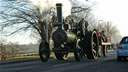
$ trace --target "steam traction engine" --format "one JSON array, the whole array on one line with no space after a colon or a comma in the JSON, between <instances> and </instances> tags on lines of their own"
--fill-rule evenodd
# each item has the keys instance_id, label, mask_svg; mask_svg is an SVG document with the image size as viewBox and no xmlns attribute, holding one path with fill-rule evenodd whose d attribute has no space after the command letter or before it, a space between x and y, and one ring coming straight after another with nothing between
<instances>
[{"instance_id":1,"label":"steam traction engine","mask_svg":"<svg viewBox=\"0 0 128 72\"><path fill-rule=\"evenodd\" d=\"M84 19L80 21L80 23L73 24L73 22L70 24L66 24L63 22L62 15L62 4L58 3L57 5L56 3L57 11L57 19L58 21L56 25L57 27L56 31L53 33L52 38L54 42L54 46L53 51L55 55L58 60L64 60L68 58L68 53L73 51L74 55L76 61L80 61L81 58L85 56L87 56L87 58L92 59L97 59L98 55L98 51L99 49L98 44L98 40L97 35L95 31L88 31L87 28L88 23L85 21L84 20ZM39 53L40 57L43 62L47 62L48 59L50 55L50 51L48 43L44 41L43 40L40 44L39 49ZM68 27L69 25L71 28L70 30Z\"/></svg>"}]
</instances>

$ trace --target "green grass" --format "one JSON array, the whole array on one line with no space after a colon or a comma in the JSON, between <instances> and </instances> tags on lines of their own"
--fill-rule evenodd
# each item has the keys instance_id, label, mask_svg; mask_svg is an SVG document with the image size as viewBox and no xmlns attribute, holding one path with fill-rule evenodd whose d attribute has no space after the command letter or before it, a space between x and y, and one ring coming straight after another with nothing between
<instances>
[{"instance_id":1,"label":"green grass","mask_svg":"<svg viewBox=\"0 0 128 72\"><path fill-rule=\"evenodd\" d=\"M39 58L39 56L23 56L19 57L15 57L5 59L7 60L11 60L20 59L24 59L35 58ZM54 57L55 56L53 52L50 54L50 57ZM74 53L69 53L69 56L72 56L73 54Z\"/></svg>"},{"instance_id":2,"label":"green grass","mask_svg":"<svg viewBox=\"0 0 128 72\"><path fill-rule=\"evenodd\" d=\"M39 58L39 56L23 56L19 57L15 57L5 59L7 60L11 60L20 59L24 59L35 58ZM53 51L50 55L52 58L54 55Z\"/></svg>"},{"instance_id":3,"label":"green grass","mask_svg":"<svg viewBox=\"0 0 128 72\"><path fill-rule=\"evenodd\" d=\"M18 57L8 58L5 60L13 60L18 59L22 59L35 58L39 58L39 56L21 56L23 57Z\"/></svg>"}]
</instances>

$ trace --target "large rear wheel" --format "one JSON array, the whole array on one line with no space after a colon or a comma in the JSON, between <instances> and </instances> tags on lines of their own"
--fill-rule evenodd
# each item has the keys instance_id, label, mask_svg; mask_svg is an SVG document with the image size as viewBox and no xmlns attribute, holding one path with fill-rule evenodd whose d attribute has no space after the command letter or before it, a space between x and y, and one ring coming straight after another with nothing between
<instances>
[{"instance_id":1,"label":"large rear wheel","mask_svg":"<svg viewBox=\"0 0 128 72\"><path fill-rule=\"evenodd\" d=\"M88 59L97 59L98 57L98 52L99 48L98 45L99 47L98 40L98 39L95 31L91 32L87 32L84 39L85 45L84 51L86 54Z\"/></svg>"},{"instance_id":2,"label":"large rear wheel","mask_svg":"<svg viewBox=\"0 0 128 72\"><path fill-rule=\"evenodd\" d=\"M48 43L46 41L42 41L40 44L39 49L39 55L42 62L47 62L50 56L50 51Z\"/></svg>"}]
</instances>

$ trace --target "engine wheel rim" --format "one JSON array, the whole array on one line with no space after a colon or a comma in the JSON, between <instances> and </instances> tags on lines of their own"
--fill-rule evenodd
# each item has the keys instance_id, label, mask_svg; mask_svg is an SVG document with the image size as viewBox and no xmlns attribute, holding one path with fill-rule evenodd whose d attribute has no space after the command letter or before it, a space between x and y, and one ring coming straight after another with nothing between
<instances>
[{"instance_id":1,"label":"engine wheel rim","mask_svg":"<svg viewBox=\"0 0 128 72\"><path fill-rule=\"evenodd\" d=\"M41 51L41 58L42 56L45 60L47 58L49 54L47 53L49 52L47 48L45 47L46 48L42 48Z\"/></svg>"},{"instance_id":2,"label":"engine wheel rim","mask_svg":"<svg viewBox=\"0 0 128 72\"><path fill-rule=\"evenodd\" d=\"M64 60L68 59L68 51L64 51L58 50L57 51L55 50L54 52L56 59L60 60ZM54 44L54 47L55 49L60 48L60 49L63 48L65 48L59 44Z\"/></svg>"},{"instance_id":3,"label":"engine wheel rim","mask_svg":"<svg viewBox=\"0 0 128 72\"><path fill-rule=\"evenodd\" d=\"M82 30L84 36L85 34L85 23L82 24Z\"/></svg>"},{"instance_id":4,"label":"engine wheel rim","mask_svg":"<svg viewBox=\"0 0 128 72\"><path fill-rule=\"evenodd\" d=\"M92 40L92 52L95 58L96 57L98 56L98 46L97 48L98 45L97 40L98 40L95 33L94 35L93 33Z\"/></svg>"},{"instance_id":5,"label":"engine wheel rim","mask_svg":"<svg viewBox=\"0 0 128 72\"><path fill-rule=\"evenodd\" d=\"M68 57L68 52L66 53L64 53L60 51L55 51L57 52L54 52L57 59L60 60L66 60Z\"/></svg>"},{"instance_id":6,"label":"engine wheel rim","mask_svg":"<svg viewBox=\"0 0 128 72\"><path fill-rule=\"evenodd\" d=\"M45 42L41 42L39 49L39 52L40 58L43 62L47 62L48 59L50 55L50 52L48 44Z\"/></svg>"},{"instance_id":7,"label":"engine wheel rim","mask_svg":"<svg viewBox=\"0 0 128 72\"><path fill-rule=\"evenodd\" d=\"M101 57L102 55L102 46L99 46L98 56Z\"/></svg>"},{"instance_id":8,"label":"engine wheel rim","mask_svg":"<svg viewBox=\"0 0 128 72\"><path fill-rule=\"evenodd\" d=\"M80 61L80 60L83 56L82 50L80 46L79 45L80 40L79 38L76 42L76 44L74 48L74 53L76 61Z\"/></svg>"}]
</instances>

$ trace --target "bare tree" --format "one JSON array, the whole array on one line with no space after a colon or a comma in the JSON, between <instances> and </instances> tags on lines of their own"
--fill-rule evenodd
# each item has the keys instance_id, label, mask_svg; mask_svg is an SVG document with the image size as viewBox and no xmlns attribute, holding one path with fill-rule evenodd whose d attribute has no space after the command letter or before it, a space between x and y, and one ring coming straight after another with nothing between
<instances>
[{"instance_id":1,"label":"bare tree","mask_svg":"<svg viewBox=\"0 0 128 72\"><path fill-rule=\"evenodd\" d=\"M82 5L80 4L75 0L74 1L72 4L73 4L72 11L72 16L70 17L72 17L78 21L82 19L80 18L85 18L86 22L87 20L89 24L88 28L89 30L93 30L94 28L99 29L101 30L99 31L105 31L105 35L110 39L113 37L115 37L120 36L119 31L116 26L113 25L111 21L109 22L101 21L103 22L99 23L99 20L96 19L95 16L91 11L92 11L94 6L95 6L96 3L94 2L90 4L92 5L86 5L88 4Z\"/></svg>"},{"instance_id":2,"label":"bare tree","mask_svg":"<svg viewBox=\"0 0 128 72\"><path fill-rule=\"evenodd\" d=\"M111 37L119 33L119 31L116 26L113 25L111 21L109 22L107 22L103 21L103 22L96 24L98 25L94 28L100 29L100 31L105 31L106 36Z\"/></svg>"},{"instance_id":3,"label":"bare tree","mask_svg":"<svg viewBox=\"0 0 128 72\"><path fill-rule=\"evenodd\" d=\"M47 23L49 26L49 37L51 37L51 33L53 28L53 24L57 23L56 22L56 19L55 12L54 8L50 8L46 10L41 13L40 14L40 9L35 7L31 5L32 4L26 1L24 2L11 1L7 1L2 3L4 3L4 5L1 5L0 16L1 21L0 22L0 32L1 30L4 34L6 33L8 35L12 35L16 33L21 32L32 31L34 36L36 37L40 37L43 40L45 40L45 24ZM90 28L94 28L93 27L95 24L95 19L92 13L91 12L92 9L95 4L93 3L90 5L85 5L87 4L83 5L79 4L79 2L77 2L74 0L72 2L72 6L71 15L69 17L71 20L72 18L76 20L76 21L80 21L82 19L80 18L85 18L89 23ZM48 23L47 21L48 19Z\"/></svg>"},{"instance_id":4,"label":"bare tree","mask_svg":"<svg viewBox=\"0 0 128 72\"><path fill-rule=\"evenodd\" d=\"M119 31L115 25L113 25L111 21L105 22L107 21L103 21L99 22L98 20L98 24L97 22L93 28L99 29L100 33L102 31L104 31L106 36L108 39L108 41L114 40L113 43L116 43L120 41L121 36Z\"/></svg>"},{"instance_id":5,"label":"bare tree","mask_svg":"<svg viewBox=\"0 0 128 72\"><path fill-rule=\"evenodd\" d=\"M54 16L53 8L50 8L46 10L41 14L40 11L40 9L35 7L31 5L32 4L26 1L25 2L11 1L3 1L3 5L0 6L1 10L0 11L0 31L1 31L5 34L6 32L6 35L11 35L19 32L23 32L30 31L30 30L34 31L40 36L42 40L45 40L45 24L47 23L45 17L49 17L48 21L49 27L49 32L51 32L52 28L52 23L50 23L54 20L51 20L55 18L51 18Z\"/></svg>"},{"instance_id":6,"label":"bare tree","mask_svg":"<svg viewBox=\"0 0 128 72\"><path fill-rule=\"evenodd\" d=\"M81 4L83 3L81 3L77 0L73 0L72 3L72 8L71 13L72 15L80 18L80 19L83 18L87 19L89 15L90 16L92 13L91 12L94 6L95 6L95 1L94 3L90 3L90 5L86 3L90 1L85 1L85 3Z\"/></svg>"},{"instance_id":7,"label":"bare tree","mask_svg":"<svg viewBox=\"0 0 128 72\"><path fill-rule=\"evenodd\" d=\"M32 31L34 36L41 38L41 40L45 40L46 39L45 34L45 28L46 22L49 26L49 37L51 37L52 27L53 29L53 24L57 23L56 22L55 9L51 7L52 8L47 9L41 13L40 14L40 10L41 9L37 8L30 3L26 1L21 2L20 0L20 2L13 0L15 1L3 1L1 6L0 7L1 8L0 13L0 31L4 32L2 33L7 35L9 35L7 36L11 35L21 32L23 32ZM84 7L77 4L79 3L75 3L75 1L73 1L74 3L73 4L72 11L72 15L76 15L78 20L78 17L80 21L81 17L82 15L83 17L83 14L87 16L87 13L88 15L90 11L92 6L84 6Z\"/></svg>"}]
</instances>

